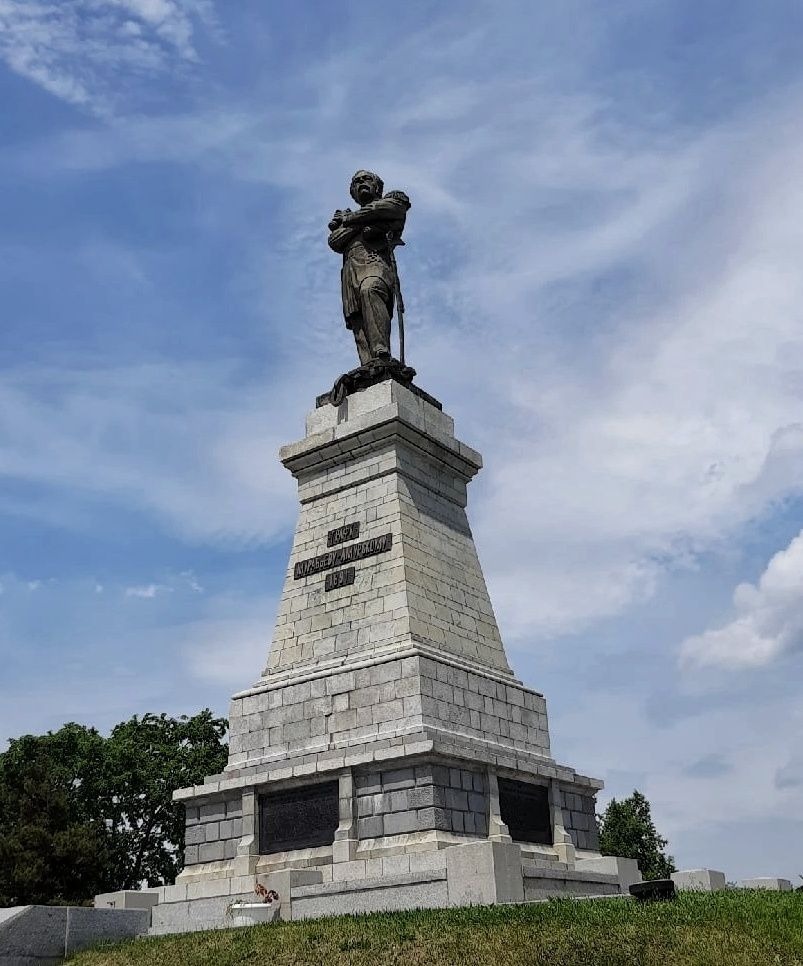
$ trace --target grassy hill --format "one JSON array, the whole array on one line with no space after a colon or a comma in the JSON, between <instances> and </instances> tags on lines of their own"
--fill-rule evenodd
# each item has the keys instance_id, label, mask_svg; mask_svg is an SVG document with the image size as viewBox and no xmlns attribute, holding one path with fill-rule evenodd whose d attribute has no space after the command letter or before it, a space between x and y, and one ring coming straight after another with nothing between
<instances>
[{"instance_id":1,"label":"grassy hill","mask_svg":"<svg viewBox=\"0 0 803 966\"><path fill-rule=\"evenodd\" d=\"M683 894L673 902L641 905L619 899L577 903L565 899L544 904L364 915L138 940L81 953L69 961L74 966L297 966L324 964L328 966L475 966L495 963L504 966L713 966L803 966L803 894L731 891L712 894Z\"/></svg>"}]
</instances>

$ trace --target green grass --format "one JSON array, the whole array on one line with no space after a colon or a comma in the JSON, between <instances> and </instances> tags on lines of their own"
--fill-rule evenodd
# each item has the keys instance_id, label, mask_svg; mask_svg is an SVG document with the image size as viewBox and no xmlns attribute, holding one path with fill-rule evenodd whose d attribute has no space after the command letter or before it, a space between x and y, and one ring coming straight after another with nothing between
<instances>
[{"instance_id":1,"label":"green grass","mask_svg":"<svg viewBox=\"0 0 803 966\"><path fill-rule=\"evenodd\" d=\"M261 966L432 966L494 964L505 966L744 966L803 966L803 893L729 891L711 894L682 894L673 902L642 905L632 902L609 900L579 903L563 899L545 904L362 915L137 940L84 952L69 960L75 966Z\"/></svg>"}]
</instances>

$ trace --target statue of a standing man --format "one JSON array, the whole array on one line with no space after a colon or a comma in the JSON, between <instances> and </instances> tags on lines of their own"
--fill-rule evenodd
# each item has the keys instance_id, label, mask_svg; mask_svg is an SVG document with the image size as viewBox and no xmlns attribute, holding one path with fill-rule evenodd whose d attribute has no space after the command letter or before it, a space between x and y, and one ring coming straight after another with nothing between
<instances>
[{"instance_id":1,"label":"statue of a standing man","mask_svg":"<svg viewBox=\"0 0 803 966\"><path fill-rule=\"evenodd\" d=\"M343 266L341 275L343 310L347 327L353 331L361 365L366 365L375 360L387 361L391 360L390 347L391 320L398 281L395 271L394 246L404 244L401 238L410 201L402 191L394 191L382 198L384 183L372 172L361 170L356 172L351 181L350 194L360 206L359 210L337 210L329 224L330 233L328 243L331 249L343 255Z\"/></svg>"}]
</instances>

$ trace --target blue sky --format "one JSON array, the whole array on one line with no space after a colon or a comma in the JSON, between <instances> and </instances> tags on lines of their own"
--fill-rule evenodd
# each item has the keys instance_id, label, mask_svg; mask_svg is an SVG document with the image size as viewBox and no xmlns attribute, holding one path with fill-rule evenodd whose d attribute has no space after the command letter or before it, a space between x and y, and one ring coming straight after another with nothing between
<instances>
[{"instance_id":1,"label":"blue sky","mask_svg":"<svg viewBox=\"0 0 803 966\"><path fill-rule=\"evenodd\" d=\"M796 2L652 2L276 3L199 0L0 0L1 183L0 492L0 738L56 727L71 718L104 728L136 712L227 710L229 693L252 682L264 662L296 514L293 481L276 460L277 447L302 435L304 413L355 356L339 315L337 259L325 248L325 226L357 167L370 167L413 199L401 265L408 307L408 352L422 386L442 400L463 439L483 451L486 467L471 489L470 516L505 642L517 674L548 697L556 756L608 783L601 800L644 790L680 867L719 867L730 877L803 872L803 410L802 8Z\"/></svg>"}]
</instances>

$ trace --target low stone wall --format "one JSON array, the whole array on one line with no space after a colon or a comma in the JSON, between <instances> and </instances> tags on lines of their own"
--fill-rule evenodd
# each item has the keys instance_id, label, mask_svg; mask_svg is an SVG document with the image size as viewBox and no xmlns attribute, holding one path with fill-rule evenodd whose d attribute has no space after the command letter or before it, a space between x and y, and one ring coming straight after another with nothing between
<instances>
[{"instance_id":1,"label":"low stone wall","mask_svg":"<svg viewBox=\"0 0 803 966\"><path fill-rule=\"evenodd\" d=\"M486 777L482 772L436 764L424 764L419 766L368 772L355 775L355 792L357 801L358 837L363 840L399 834L436 830L483 837L488 835L488 794Z\"/></svg>"},{"instance_id":2,"label":"low stone wall","mask_svg":"<svg viewBox=\"0 0 803 966\"><path fill-rule=\"evenodd\" d=\"M63 962L65 956L102 942L136 937L147 933L150 921L150 911L142 909L99 909L83 907L32 906L11 910L3 910L4 916L0 920L0 966L54 966Z\"/></svg>"}]
</instances>

